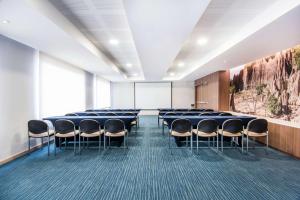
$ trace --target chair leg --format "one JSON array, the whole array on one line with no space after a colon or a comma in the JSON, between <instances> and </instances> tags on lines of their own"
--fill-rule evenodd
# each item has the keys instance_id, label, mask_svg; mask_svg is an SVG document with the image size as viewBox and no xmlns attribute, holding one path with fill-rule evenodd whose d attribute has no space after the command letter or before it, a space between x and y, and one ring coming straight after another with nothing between
<instances>
[{"instance_id":1,"label":"chair leg","mask_svg":"<svg viewBox=\"0 0 300 200\"><path fill-rule=\"evenodd\" d=\"M66 138L64 139L65 141L65 151L67 147L66 145L67 143L66 142Z\"/></svg>"},{"instance_id":2,"label":"chair leg","mask_svg":"<svg viewBox=\"0 0 300 200\"><path fill-rule=\"evenodd\" d=\"M198 134L196 135L197 149L197 156L199 153L199 141Z\"/></svg>"},{"instance_id":3,"label":"chair leg","mask_svg":"<svg viewBox=\"0 0 300 200\"><path fill-rule=\"evenodd\" d=\"M124 142L124 148L126 148L126 135L124 135L124 140L123 138Z\"/></svg>"},{"instance_id":4,"label":"chair leg","mask_svg":"<svg viewBox=\"0 0 300 200\"><path fill-rule=\"evenodd\" d=\"M76 155L76 133L74 136L74 155Z\"/></svg>"},{"instance_id":5,"label":"chair leg","mask_svg":"<svg viewBox=\"0 0 300 200\"><path fill-rule=\"evenodd\" d=\"M50 148L49 150L50 146L50 137L48 136L47 148L48 150L48 157L50 154Z\"/></svg>"},{"instance_id":6,"label":"chair leg","mask_svg":"<svg viewBox=\"0 0 300 200\"><path fill-rule=\"evenodd\" d=\"M79 132L79 155L81 155L81 137Z\"/></svg>"},{"instance_id":7,"label":"chair leg","mask_svg":"<svg viewBox=\"0 0 300 200\"><path fill-rule=\"evenodd\" d=\"M104 134L104 151L106 148L106 136Z\"/></svg>"},{"instance_id":8,"label":"chair leg","mask_svg":"<svg viewBox=\"0 0 300 200\"><path fill-rule=\"evenodd\" d=\"M243 153L243 145L244 141L243 143L244 138L244 134L242 132L242 138L241 142L242 148L242 155Z\"/></svg>"},{"instance_id":9,"label":"chair leg","mask_svg":"<svg viewBox=\"0 0 300 200\"><path fill-rule=\"evenodd\" d=\"M192 154L193 152L193 135L192 134L190 140L190 144L191 148L190 146L191 149Z\"/></svg>"},{"instance_id":10,"label":"chair leg","mask_svg":"<svg viewBox=\"0 0 300 200\"><path fill-rule=\"evenodd\" d=\"M41 137L41 151L43 148L43 137Z\"/></svg>"},{"instance_id":11,"label":"chair leg","mask_svg":"<svg viewBox=\"0 0 300 200\"><path fill-rule=\"evenodd\" d=\"M208 139L208 147L210 147L210 136Z\"/></svg>"},{"instance_id":12,"label":"chair leg","mask_svg":"<svg viewBox=\"0 0 300 200\"><path fill-rule=\"evenodd\" d=\"M170 142L171 138L170 137L170 133L168 137L169 137L169 141L168 144L170 150Z\"/></svg>"},{"instance_id":13,"label":"chair leg","mask_svg":"<svg viewBox=\"0 0 300 200\"><path fill-rule=\"evenodd\" d=\"M246 137L247 142L246 140L247 145L246 150L248 154L249 148L249 137L247 132L247 139Z\"/></svg>"},{"instance_id":14,"label":"chair leg","mask_svg":"<svg viewBox=\"0 0 300 200\"><path fill-rule=\"evenodd\" d=\"M99 137L99 147L98 151L100 152L101 144L101 134Z\"/></svg>"},{"instance_id":15,"label":"chair leg","mask_svg":"<svg viewBox=\"0 0 300 200\"><path fill-rule=\"evenodd\" d=\"M166 125L162 124L162 133L164 136L164 126Z\"/></svg>"},{"instance_id":16,"label":"chair leg","mask_svg":"<svg viewBox=\"0 0 300 200\"><path fill-rule=\"evenodd\" d=\"M219 146L219 139L218 135L220 134L217 134L217 153L219 150L218 151Z\"/></svg>"},{"instance_id":17,"label":"chair leg","mask_svg":"<svg viewBox=\"0 0 300 200\"><path fill-rule=\"evenodd\" d=\"M221 136L221 150L223 153L223 144L224 146L223 141L223 133Z\"/></svg>"},{"instance_id":18,"label":"chair leg","mask_svg":"<svg viewBox=\"0 0 300 200\"><path fill-rule=\"evenodd\" d=\"M54 154L56 157L56 137L54 135Z\"/></svg>"},{"instance_id":19,"label":"chair leg","mask_svg":"<svg viewBox=\"0 0 300 200\"><path fill-rule=\"evenodd\" d=\"M266 151L268 154L269 150L269 138L267 133L266 140Z\"/></svg>"},{"instance_id":20,"label":"chair leg","mask_svg":"<svg viewBox=\"0 0 300 200\"><path fill-rule=\"evenodd\" d=\"M28 137L28 151L30 154L30 137Z\"/></svg>"}]
</instances>

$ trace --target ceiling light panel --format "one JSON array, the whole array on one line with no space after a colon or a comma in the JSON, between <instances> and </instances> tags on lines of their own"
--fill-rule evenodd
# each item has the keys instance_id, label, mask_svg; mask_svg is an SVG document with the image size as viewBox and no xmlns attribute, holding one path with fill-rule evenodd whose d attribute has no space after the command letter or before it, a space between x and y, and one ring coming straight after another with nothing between
<instances>
[{"instance_id":1,"label":"ceiling light panel","mask_svg":"<svg viewBox=\"0 0 300 200\"><path fill-rule=\"evenodd\" d=\"M60 1L54 0L49 1L62 13L91 41L117 66L121 68L126 74L132 73L125 64L130 62L141 77L144 78L143 72L129 25L128 24L126 14L122 0L62 0Z\"/></svg>"}]
</instances>

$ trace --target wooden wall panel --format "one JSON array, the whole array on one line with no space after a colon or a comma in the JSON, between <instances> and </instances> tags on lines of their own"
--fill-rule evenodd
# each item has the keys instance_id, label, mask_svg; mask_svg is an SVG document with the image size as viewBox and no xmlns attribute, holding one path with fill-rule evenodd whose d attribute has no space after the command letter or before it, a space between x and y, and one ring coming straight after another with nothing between
<instances>
[{"instance_id":1,"label":"wooden wall panel","mask_svg":"<svg viewBox=\"0 0 300 200\"><path fill-rule=\"evenodd\" d=\"M229 110L229 84L230 80L229 71L219 71L206 76L195 81L195 102L196 108L208 108L221 111L222 110ZM204 105L203 102L207 102Z\"/></svg>"},{"instance_id":2,"label":"wooden wall panel","mask_svg":"<svg viewBox=\"0 0 300 200\"><path fill-rule=\"evenodd\" d=\"M276 149L289 154L298 158L300 158L300 128L284 125L272 122L268 122L269 132L269 146ZM265 144L265 140L263 138L259 139L258 140L258 141Z\"/></svg>"}]
</instances>

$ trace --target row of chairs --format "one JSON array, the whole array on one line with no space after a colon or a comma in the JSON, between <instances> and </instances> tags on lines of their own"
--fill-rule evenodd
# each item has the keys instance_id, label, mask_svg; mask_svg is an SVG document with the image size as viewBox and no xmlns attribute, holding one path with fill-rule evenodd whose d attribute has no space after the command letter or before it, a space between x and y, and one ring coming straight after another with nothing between
<instances>
[{"instance_id":1,"label":"row of chairs","mask_svg":"<svg viewBox=\"0 0 300 200\"><path fill-rule=\"evenodd\" d=\"M95 112L88 112L84 114L86 115L84 116L121 116L119 115L126 116L135 116L135 114L131 112L117 113L119 114L112 112L102 113L101 115ZM79 116L78 114L74 113L69 113L64 116Z\"/></svg>"},{"instance_id":2,"label":"row of chairs","mask_svg":"<svg viewBox=\"0 0 300 200\"><path fill-rule=\"evenodd\" d=\"M99 152L101 147L101 137L103 134L104 140L104 150L106 147L106 140L108 137L108 144L110 148L110 137L123 137L124 148L127 148L126 139L128 132L123 121L119 119L109 119L105 121L104 125L104 129L102 129L98 121L90 119L85 119L81 121L80 120L79 129L76 129L75 125L72 121L68 120L60 119L62 120L56 120L53 127L52 123L47 121L39 120L30 120L28 123L28 151L30 152L31 145L30 142L30 138L41 138L42 144L44 138L48 138L48 157L50 153L50 140L53 135L54 139L54 142L57 137L59 141L59 148L61 145L61 139L65 139L65 146L67 143L67 138L73 138L74 150L74 154L76 154L76 139L78 136L79 142L78 140L79 148L79 154L81 151L81 143L86 141L88 145L89 138L98 137L99 139ZM56 144L54 150L56 156Z\"/></svg>"},{"instance_id":3,"label":"row of chairs","mask_svg":"<svg viewBox=\"0 0 300 200\"><path fill-rule=\"evenodd\" d=\"M217 143L217 151L219 148L219 134L221 137L221 150L223 153L224 145L224 137L230 137L235 144L238 144L238 139L236 138L241 138L241 148L243 153L243 146L244 134L246 137L247 153L249 148L249 137L254 138L261 137L265 137L266 146L268 149L268 124L267 120L263 119L254 119L250 121L245 130L240 119L231 119L224 121L222 125L222 129L219 130L219 125L216 120L212 119L207 119L201 120L198 124L196 129L193 129L191 122L187 119L177 119L172 122L170 131L169 136L169 148L171 148L171 136L182 138L183 136L186 140L190 137L191 150L193 147L193 135L197 136L196 137L196 147L198 152L199 146L199 137L207 138L210 147L210 138L213 138L213 146L215 146L215 138Z\"/></svg>"},{"instance_id":4,"label":"row of chairs","mask_svg":"<svg viewBox=\"0 0 300 200\"><path fill-rule=\"evenodd\" d=\"M181 112L183 111L186 112L184 111L189 112L190 111L195 112L199 111L200 112L212 112L215 110L211 109L162 109L159 111L169 111L173 112L171 111L176 112L176 111Z\"/></svg>"},{"instance_id":5,"label":"row of chairs","mask_svg":"<svg viewBox=\"0 0 300 200\"><path fill-rule=\"evenodd\" d=\"M197 113L193 113L185 112L187 113L182 113L181 116L232 116L232 114L231 113L221 112L222 113L216 112L207 112ZM164 115L165 116L178 116L178 113L174 112L169 112Z\"/></svg>"}]
</instances>

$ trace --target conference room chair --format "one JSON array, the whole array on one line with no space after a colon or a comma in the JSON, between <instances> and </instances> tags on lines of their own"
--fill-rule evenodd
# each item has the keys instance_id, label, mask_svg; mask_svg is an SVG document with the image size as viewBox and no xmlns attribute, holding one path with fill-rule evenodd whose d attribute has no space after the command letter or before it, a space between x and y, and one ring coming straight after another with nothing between
<instances>
[{"instance_id":1,"label":"conference room chair","mask_svg":"<svg viewBox=\"0 0 300 200\"><path fill-rule=\"evenodd\" d=\"M80 116L78 114L74 113L68 113L64 116Z\"/></svg>"},{"instance_id":2,"label":"conference room chair","mask_svg":"<svg viewBox=\"0 0 300 200\"><path fill-rule=\"evenodd\" d=\"M214 110L212 109L205 109L202 111L207 112L214 112Z\"/></svg>"},{"instance_id":3,"label":"conference room chair","mask_svg":"<svg viewBox=\"0 0 300 200\"><path fill-rule=\"evenodd\" d=\"M230 137L232 140L231 145L233 141L236 145L238 142L238 138L242 138L241 142L241 146L242 152L243 154L243 135L244 137L243 130L243 125L241 120L239 119L229 119L225 121L224 121L222 125L222 129L218 131L221 136L221 149L223 153L224 145L224 137Z\"/></svg>"},{"instance_id":4,"label":"conference room chair","mask_svg":"<svg viewBox=\"0 0 300 200\"><path fill-rule=\"evenodd\" d=\"M96 113L88 113L84 116L100 116Z\"/></svg>"},{"instance_id":5,"label":"conference room chair","mask_svg":"<svg viewBox=\"0 0 300 200\"><path fill-rule=\"evenodd\" d=\"M199 116L214 116L219 115L213 112L202 112L204 113L200 113Z\"/></svg>"},{"instance_id":6,"label":"conference room chair","mask_svg":"<svg viewBox=\"0 0 300 200\"><path fill-rule=\"evenodd\" d=\"M123 121L119 119L109 119L105 121L104 128L104 150L106 147L106 138L108 138L109 146L110 149L110 145L111 137L123 137L124 147L124 148L128 148L126 144L126 138L128 133L125 127L125 125Z\"/></svg>"},{"instance_id":7,"label":"conference room chair","mask_svg":"<svg viewBox=\"0 0 300 200\"><path fill-rule=\"evenodd\" d=\"M218 115L220 116L232 116L232 114L230 113L223 112Z\"/></svg>"},{"instance_id":8,"label":"conference room chair","mask_svg":"<svg viewBox=\"0 0 300 200\"><path fill-rule=\"evenodd\" d=\"M133 127L135 126L135 130L137 134L138 122L138 116L135 120L130 123L130 126ZM136 116L134 113L130 112L125 112L127 113L123 113L122 115L127 116Z\"/></svg>"},{"instance_id":9,"label":"conference room chair","mask_svg":"<svg viewBox=\"0 0 300 200\"><path fill-rule=\"evenodd\" d=\"M203 119L205 120L201 120L197 125L197 129L193 129L193 134L197 135L196 136L197 152L198 154L199 144L199 137L206 138L207 138L208 142L208 147L210 147L210 138L213 138L213 145L215 148L215 139L216 137L217 149L218 151L218 126L219 126L217 121L213 119ZM208 148L206 147L201 147L204 148Z\"/></svg>"},{"instance_id":10,"label":"conference room chair","mask_svg":"<svg viewBox=\"0 0 300 200\"><path fill-rule=\"evenodd\" d=\"M268 135L268 122L266 119L262 119L260 118L258 119L254 119L249 122L246 129L245 128L244 133L246 136L246 141L247 151L248 153L249 143L249 137L253 138L254 142L254 146L255 144L255 138L265 137L266 149L268 149L269 138Z\"/></svg>"},{"instance_id":11,"label":"conference room chair","mask_svg":"<svg viewBox=\"0 0 300 200\"><path fill-rule=\"evenodd\" d=\"M117 116L117 114L112 112L108 112L103 115L104 116Z\"/></svg>"},{"instance_id":12,"label":"conference room chair","mask_svg":"<svg viewBox=\"0 0 300 200\"><path fill-rule=\"evenodd\" d=\"M181 138L185 138L186 146L187 148L188 146L188 141L187 143L189 136L190 138L190 147L192 150L192 125L190 121L191 120L185 119L177 119L172 122L171 127L169 134L169 149L173 149L171 147L171 139L172 135L174 137ZM178 148L183 148L181 147L175 147Z\"/></svg>"},{"instance_id":13,"label":"conference room chair","mask_svg":"<svg viewBox=\"0 0 300 200\"><path fill-rule=\"evenodd\" d=\"M200 113L191 112L187 112L185 113L184 113L180 116L198 116L199 114Z\"/></svg>"},{"instance_id":14,"label":"conference room chair","mask_svg":"<svg viewBox=\"0 0 300 200\"><path fill-rule=\"evenodd\" d=\"M64 139L65 144L65 148L66 150L67 142L67 138L69 138L73 137L74 141L73 140L74 146L74 156L76 153L76 137L79 133L80 132L75 129L75 125L72 121L68 120L61 119L55 121L55 135L54 133L55 139L58 138L59 142L59 147L61 147L61 139ZM55 154L56 156L56 145L54 145Z\"/></svg>"},{"instance_id":15,"label":"conference room chair","mask_svg":"<svg viewBox=\"0 0 300 200\"><path fill-rule=\"evenodd\" d=\"M165 126L169 127L169 125L167 121L163 120L162 123L162 134L164 134L164 128ZM163 115L165 116L176 116L178 115L174 112L168 112Z\"/></svg>"},{"instance_id":16,"label":"conference room chair","mask_svg":"<svg viewBox=\"0 0 300 200\"><path fill-rule=\"evenodd\" d=\"M188 111L193 111L196 112L201 110L198 109L191 109Z\"/></svg>"},{"instance_id":17,"label":"conference room chair","mask_svg":"<svg viewBox=\"0 0 300 200\"><path fill-rule=\"evenodd\" d=\"M79 128L79 153L81 153L81 138L83 139L83 143L84 145L85 141L86 138L87 148L89 144L89 138L93 138L97 137L99 138L98 143L98 149L100 153L101 143L101 136L104 132L105 131L101 130L101 127L98 121L90 119L88 119L80 121Z\"/></svg>"},{"instance_id":18,"label":"conference room chair","mask_svg":"<svg viewBox=\"0 0 300 200\"><path fill-rule=\"evenodd\" d=\"M30 139L33 138L41 138L41 147L43 147L43 139L46 138L48 139L47 143L48 153L48 157L50 154L50 139L54 134L54 130L50 128L50 123L40 120L31 120L29 121L28 122L28 151L29 153L31 149Z\"/></svg>"}]
</instances>

